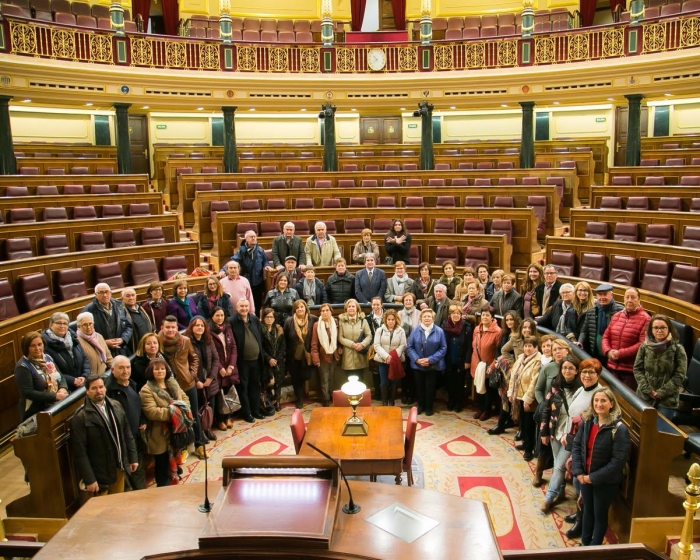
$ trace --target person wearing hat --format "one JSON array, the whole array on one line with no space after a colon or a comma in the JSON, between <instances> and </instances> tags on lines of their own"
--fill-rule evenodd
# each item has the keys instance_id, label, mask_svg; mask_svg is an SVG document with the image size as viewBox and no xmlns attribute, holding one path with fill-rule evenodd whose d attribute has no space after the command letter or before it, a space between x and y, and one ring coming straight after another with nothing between
<instances>
[{"instance_id":1,"label":"person wearing hat","mask_svg":"<svg viewBox=\"0 0 700 560\"><path fill-rule=\"evenodd\" d=\"M286 222L283 227L283 233L273 240L271 252L272 253L273 267L280 271L284 270L287 266L286 259L289 257L294 257L296 263L300 263L302 272L306 262L306 257L302 239L295 235L295 225L291 222Z\"/></svg>"},{"instance_id":2,"label":"person wearing hat","mask_svg":"<svg viewBox=\"0 0 700 560\"><path fill-rule=\"evenodd\" d=\"M275 286L279 274L285 273L289 278L291 287L304 278L303 268L297 266L298 262L296 256L290 255L284 259L284 265L282 269L276 271L272 279L272 285Z\"/></svg>"},{"instance_id":3,"label":"person wearing hat","mask_svg":"<svg viewBox=\"0 0 700 560\"><path fill-rule=\"evenodd\" d=\"M586 312L582 328L576 344L591 356L601 361L605 365L607 360L602 350L602 338L605 331L610 322L611 317L616 313L623 310L623 306L614 300L613 291L613 286L604 282L598 286L594 291L596 301L595 306Z\"/></svg>"}]
</instances>

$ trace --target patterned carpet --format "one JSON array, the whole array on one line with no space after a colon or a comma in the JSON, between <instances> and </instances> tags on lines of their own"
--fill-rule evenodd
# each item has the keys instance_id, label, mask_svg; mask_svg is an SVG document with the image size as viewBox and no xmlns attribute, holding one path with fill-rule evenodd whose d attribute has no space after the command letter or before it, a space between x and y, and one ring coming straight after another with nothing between
<instances>
[{"instance_id":1,"label":"patterned carpet","mask_svg":"<svg viewBox=\"0 0 700 560\"><path fill-rule=\"evenodd\" d=\"M565 533L570 527L562 518L575 510L572 485L567 486L568 500L554 508L550 514L544 515L539 510L546 488L534 488L531 484L535 463L522 460L522 453L515 449L515 430L511 429L501 436L489 436L485 430L495 425L496 419L482 422L471 419L473 411L468 409L461 413L446 412L444 403L436 402L435 416L429 417L420 415L413 460L414 485L425 489L477 499L487 503L501 548L507 550L554 548L577 546L580 542L567 539ZM216 432L219 439L210 446L209 481L221 479L221 458L231 455L252 455L295 454L289 425L293 406L288 404L274 417L248 424L240 420L235 421L233 429L226 432ZM196 458L190 457L185 465L183 482L198 482L204 480L204 463ZM306 422L317 403L307 403L302 411ZM379 477L379 483L394 483L394 476ZM409 406L402 406L404 421L408 414ZM606 542L616 542L613 534L609 532ZM402 484L406 484L405 473Z\"/></svg>"}]
</instances>

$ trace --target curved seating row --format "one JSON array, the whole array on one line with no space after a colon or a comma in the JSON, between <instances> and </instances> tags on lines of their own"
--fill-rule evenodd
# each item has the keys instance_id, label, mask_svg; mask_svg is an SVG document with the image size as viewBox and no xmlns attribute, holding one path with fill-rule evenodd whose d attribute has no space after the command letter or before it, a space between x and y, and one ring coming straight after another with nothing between
<instances>
[{"instance_id":1,"label":"curved seating row","mask_svg":"<svg viewBox=\"0 0 700 560\"><path fill-rule=\"evenodd\" d=\"M640 209L671 211L700 211L700 187L689 185L675 185L671 187L663 186L644 186L643 190L636 186L605 185L607 186L592 186L591 191L590 208L598 208L607 207L620 209L625 208L630 209L630 200L632 200L632 210L636 207ZM643 194L643 199L637 198ZM605 205L602 203L605 198Z\"/></svg>"},{"instance_id":2,"label":"curved seating row","mask_svg":"<svg viewBox=\"0 0 700 560\"><path fill-rule=\"evenodd\" d=\"M117 166L117 162L116 158L110 157L97 158L91 157L86 158L74 157L50 157L20 157L16 158L16 166L20 175L89 175L93 174L98 175L112 175L116 173Z\"/></svg>"},{"instance_id":3,"label":"curved seating row","mask_svg":"<svg viewBox=\"0 0 700 560\"><path fill-rule=\"evenodd\" d=\"M700 165L672 166L665 167L661 166L643 166L625 166L611 167L609 170L609 177L608 184L612 185L620 182L637 186L668 186L679 185L698 186L700 179ZM624 177L620 180L618 177Z\"/></svg>"},{"instance_id":4,"label":"curved seating row","mask_svg":"<svg viewBox=\"0 0 700 560\"><path fill-rule=\"evenodd\" d=\"M618 241L636 242L641 241L648 244L667 245L674 245L675 238L673 225L668 224L658 224L654 223L646 225L643 241L640 237L641 229L640 224L632 222L616 222L614 226L612 239ZM584 237L595 239L609 239L610 224L605 222L587 222ZM685 225L682 232L682 238L678 246L695 248L700 246L700 227Z\"/></svg>"},{"instance_id":5,"label":"curved seating row","mask_svg":"<svg viewBox=\"0 0 700 560\"><path fill-rule=\"evenodd\" d=\"M32 196L36 195L49 196L54 196L62 194L85 194L90 192L93 185L108 185L111 192L117 194L149 193L149 180L146 174L127 174L125 175L91 175L78 177L61 175L8 175L0 176L0 197L7 197L8 187L26 187L26 192L23 188L13 190L15 196ZM98 186L98 191L104 188Z\"/></svg>"},{"instance_id":6,"label":"curved seating row","mask_svg":"<svg viewBox=\"0 0 700 560\"><path fill-rule=\"evenodd\" d=\"M28 208L12 208L8 210L5 216L0 215L0 223L6 223L10 224L23 223L31 223L39 221L56 221L72 219L76 220L110 218L142 216L148 216L152 215L151 206L147 203L131 203L126 206L126 213L123 205L86 206L62 207Z\"/></svg>"}]
</instances>

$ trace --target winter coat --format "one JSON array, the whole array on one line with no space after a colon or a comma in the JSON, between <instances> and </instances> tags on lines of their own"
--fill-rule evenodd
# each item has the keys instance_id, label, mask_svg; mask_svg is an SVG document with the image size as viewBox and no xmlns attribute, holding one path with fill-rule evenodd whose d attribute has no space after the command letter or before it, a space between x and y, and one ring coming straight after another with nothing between
<instances>
[{"instance_id":1,"label":"winter coat","mask_svg":"<svg viewBox=\"0 0 700 560\"><path fill-rule=\"evenodd\" d=\"M294 317L291 317L286 320L283 328L286 344L286 366L288 371L293 370L294 365L296 350L300 342L294 324ZM308 317L307 334L303 341L304 350L310 354L311 350L311 342L315 325L318 320L316 316L309 314ZM300 360L302 365L302 369L305 370L309 367L306 360L305 354L302 353Z\"/></svg>"},{"instance_id":2,"label":"winter coat","mask_svg":"<svg viewBox=\"0 0 700 560\"><path fill-rule=\"evenodd\" d=\"M106 314L95 298L92 302L86 305L83 310L92 313L94 321L94 329L106 339L115 338L121 338L123 343L120 349L115 349L114 354L128 355L128 349L129 343L133 334L133 326L122 303L115 299L111 298L111 304L113 311L111 316Z\"/></svg>"},{"instance_id":3,"label":"winter coat","mask_svg":"<svg viewBox=\"0 0 700 560\"><path fill-rule=\"evenodd\" d=\"M679 404L679 396L685 377L687 366L687 357L683 346L676 341L671 341L665 350L658 353L654 352L648 341L639 348L634 365L634 375L637 382L637 395L644 399L649 404L665 408L676 409ZM657 391L657 399L653 399L649 394L653 390Z\"/></svg>"},{"instance_id":4,"label":"winter coat","mask_svg":"<svg viewBox=\"0 0 700 560\"><path fill-rule=\"evenodd\" d=\"M199 359L192 346L190 339L182 335L178 334L175 344L168 342L162 333L159 336L163 350L164 357L172 369L181 388L186 391L192 388L195 384L199 367Z\"/></svg>"},{"instance_id":5,"label":"winter coat","mask_svg":"<svg viewBox=\"0 0 700 560\"><path fill-rule=\"evenodd\" d=\"M78 343L82 349L82 350L88 361L91 372L100 375L104 374L108 367L111 367L112 361L112 349L109 348L101 334L96 333L100 345L105 354L105 361L103 362L98 352L88 341L78 337Z\"/></svg>"},{"instance_id":6,"label":"winter coat","mask_svg":"<svg viewBox=\"0 0 700 560\"><path fill-rule=\"evenodd\" d=\"M306 257L302 239L297 235L292 236L290 243L288 245L284 235L278 235L273 241L271 250L273 265L276 269L279 266L284 266L285 261L288 256L295 256L298 265L306 264Z\"/></svg>"},{"instance_id":7,"label":"winter coat","mask_svg":"<svg viewBox=\"0 0 700 560\"><path fill-rule=\"evenodd\" d=\"M151 360L146 356L141 356L135 355L131 357L131 379L137 384L137 391L140 391L147 381L145 376L145 372ZM166 368L171 375L176 375L166 360ZM157 357L165 360L165 357L160 353L158 353Z\"/></svg>"},{"instance_id":8,"label":"winter coat","mask_svg":"<svg viewBox=\"0 0 700 560\"><path fill-rule=\"evenodd\" d=\"M391 233L387 233L384 240L386 253L392 259L392 263L402 261L408 265L410 249L412 242L412 238L410 233L405 233L406 238L405 242L401 244L391 243L387 241L387 237L395 237L396 233L392 231Z\"/></svg>"},{"instance_id":9,"label":"winter coat","mask_svg":"<svg viewBox=\"0 0 700 560\"><path fill-rule=\"evenodd\" d=\"M502 316L508 311L512 311L516 313L521 317L523 316L523 302L522 297L515 289L511 289L507 294L502 290L497 291L493 296L489 302L495 314Z\"/></svg>"},{"instance_id":10,"label":"winter coat","mask_svg":"<svg viewBox=\"0 0 700 560\"><path fill-rule=\"evenodd\" d=\"M376 330L374 337L374 348L375 352L374 361L385 364L391 350L396 350L397 355L400 357L402 362L405 361L404 355L407 345L407 341L404 329L397 325L391 332L384 324Z\"/></svg>"},{"instance_id":11,"label":"winter coat","mask_svg":"<svg viewBox=\"0 0 700 560\"><path fill-rule=\"evenodd\" d=\"M56 393L47 391L47 384L44 378L26 358L21 358L17 363L15 367L14 374L20 396L19 403L22 420L24 420L35 414L48 408L56 403ZM67 383L62 374L57 384L57 390L64 389L68 391ZM49 355L45 354L45 360L50 363L52 360Z\"/></svg>"},{"instance_id":12,"label":"winter coat","mask_svg":"<svg viewBox=\"0 0 700 560\"><path fill-rule=\"evenodd\" d=\"M540 424L540 435L543 437L556 437L558 425L561 418L570 416L567 407L570 409L576 391L572 392L566 389L561 389L556 387L552 387L545 397ZM566 406L563 404L566 397Z\"/></svg>"},{"instance_id":13,"label":"winter coat","mask_svg":"<svg viewBox=\"0 0 700 560\"><path fill-rule=\"evenodd\" d=\"M521 334L511 333L508 339L501 348L500 353L503 358L507 361L511 367L517 359L523 352L524 343Z\"/></svg>"},{"instance_id":14,"label":"winter coat","mask_svg":"<svg viewBox=\"0 0 700 560\"><path fill-rule=\"evenodd\" d=\"M208 320L211 319L214 307L221 307L224 312L225 318L230 317L234 312L233 306L231 301L231 297L228 293L224 292L223 295L214 300L213 305L211 305L208 298L205 294L200 295L196 306L197 308L197 313Z\"/></svg>"},{"instance_id":15,"label":"winter coat","mask_svg":"<svg viewBox=\"0 0 700 560\"><path fill-rule=\"evenodd\" d=\"M135 309L131 309L124 305L124 308L128 317L132 324L133 330L127 354L129 356L133 354L138 347L138 344L141 338L146 334L154 332L152 323L149 316L141 306L137 304Z\"/></svg>"},{"instance_id":16,"label":"winter coat","mask_svg":"<svg viewBox=\"0 0 700 560\"><path fill-rule=\"evenodd\" d=\"M534 296L536 299L537 304L539 308L540 314L544 314L553 304L559 297L559 290L562 284L558 279L552 285L549 299L547 303L547 309L543 308L544 294L546 286L545 282L540 283L534 290Z\"/></svg>"},{"instance_id":17,"label":"winter coat","mask_svg":"<svg viewBox=\"0 0 700 560\"><path fill-rule=\"evenodd\" d=\"M264 326L261 327L263 359L263 374L261 380L263 387L272 379L279 383L284 376L287 347L282 326L274 323L273 327L276 331L276 336L274 343L265 336ZM269 359L275 359L278 363L274 367L269 365Z\"/></svg>"},{"instance_id":18,"label":"winter coat","mask_svg":"<svg viewBox=\"0 0 700 560\"><path fill-rule=\"evenodd\" d=\"M640 304L638 308L630 313L624 310L613 315L602 339L602 349L605 356L612 349L619 350L619 356L617 360L608 359L607 368L614 372L632 372L637 352L645 338L645 333L650 317Z\"/></svg>"},{"instance_id":19,"label":"winter coat","mask_svg":"<svg viewBox=\"0 0 700 560\"><path fill-rule=\"evenodd\" d=\"M446 296L438 313L438 303L433 294L432 295L423 300L419 300L416 305L420 310L423 303L429 308L433 310L436 314L434 323L437 325L442 325L449 317L449 310L450 306L455 305L455 302L447 297Z\"/></svg>"},{"instance_id":20,"label":"winter coat","mask_svg":"<svg viewBox=\"0 0 700 560\"><path fill-rule=\"evenodd\" d=\"M154 455L162 454L168 450L171 431L169 405L174 400L181 400L189 405L189 400L174 378L170 377L165 382L170 388L170 392L160 388L154 381L150 381L142 387L140 393L142 404L142 410L147 422L146 432L148 453ZM178 395L177 399L173 399L169 392ZM192 412L197 415L197 410Z\"/></svg>"},{"instance_id":21,"label":"winter coat","mask_svg":"<svg viewBox=\"0 0 700 560\"><path fill-rule=\"evenodd\" d=\"M238 351L238 364L239 368L244 359L245 337L246 329L244 321L237 312L230 318L227 321L231 328ZM249 329L257 341L260 349L258 360L259 367L262 369L264 363L262 345L261 323L254 314L248 313Z\"/></svg>"},{"instance_id":22,"label":"winter coat","mask_svg":"<svg viewBox=\"0 0 700 560\"><path fill-rule=\"evenodd\" d=\"M608 484L619 484L622 480L622 475L630 450L630 440L627 426L618 418L612 418L604 425L600 427L593 444L590 471L586 472L588 440L592 424L598 424L598 417L586 419L575 436L572 451L572 475L588 474L593 485Z\"/></svg>"},{"instance_id":23,"label":"winter coat","mask_svg":"<svg viewBox=\"0 0 700 560\"><path fill-rule=\"evenodd\" d=\"M212 380L210 385L200 390L205 391L207 398L216 396L220 390L219 379L219 375L220 365L217 351L213 341L207 344L203 339L200 344L195 338L191 340L194 351L198 358L197 381L204 383L208 379Z\"/></svg>"},{"instance_id":24,"label":"winter coat","mask_svg":"<svg viewBox=\"0 0 700 560\"><path fill-rule=\"evenodd\" d=\"M229 376L223 376L219 375L219 384L222 389L226 389L232 385L239 383L239 374L237 366L237 348L230 325L226 322L219 328L222 330L224 341L222 341L220 336L215 333L210 322L210 330L213 342L216 349L219 360L219 367L225 369L233 365L233 373Z\"/></svg>"},{"instance_id":25,"label":"winter coat","mask_svg":"<svg viewBox=\"0 0 700 560\"><path fill-rule=\"evenodd\" d=\"M446 366L455 365L461 370L464 370L464 364L470 364L472 357L472 344L474 327L469 321L463 321L463 326L459 335L455 336L450 335L445 328L446 321L442 325L445 334L447 345L446 362ZM452 357L456 351L456 364L452 363Z\"/></svg>"},{"instance_id":26,"label":"winter coat","mask_svg":"<svg viewBox=\"0 0 700 560\"><path fill-rule=\"evenodd\" d=\"M472 352L470 372L473 377L479 362L484 361L489 366L492 364L497 356L497 349L501 336L502 330L494 319L489 327L486 331L482 331L482 325L478 324L474 330L472 345L473 350Z\"/></svg>"},{"instance_id":27,"label":"winter coat","mask_svg":"<svg viewBox=\"0 0 700 560\"><path fill-rule=\"evenodd\" d=\"M70 434L70 445L77 478L83 481L86 486L98 482L101 492L117 481L117 470L122 469L129 473L129 464L138 463L137 448L124 411L118 402L105 397L106 407L113 414L117 429L121 451L121 464L117 449L117 441L113 438L104 418L93 403L86 398L85 404L77 410L71 421Z\"/></svg>"},{"instance_id":28,"label":"winter coat","mask_svg":"<svg viewBox=\"0 0 700 560\"><path fill-rule=\"evenodd\" d=\"M328 298L328 302L332 304L344 304L347 299L354 298L354 286L355 276L349 272L346 271L344 275L340 276L335 272L327 279L325 287Z\"/></svg>"},{"instance_id":29,"label":"winter coat","mask_svg":"<svg viewBox=\"0 0 700 560\"><path fill-rule=\"evenodd\" d=\"M448 280L447 276L443 274L437 282L446 286L447 297L450 299L455 299L456 290L461 284L459 277L453 276L451 280ZM461 300L456 300L456 303L460 301ZM465 298L466 296L466 290L465 292Z\"/></svg>"},{"instance_id":30,"label":"winter coat","mask_svg":"<svg viewBox=\"0 0 700 560\"><path fill-rule=\"evenodd\" d=\"M544 315L536 319L537 324L556 332L561 318L565 313L564 322L564 332L560 334L571 340L576 340L577 321L576 312L572 303L564 312L563 300L559 300L554 303Z\"/></svg>"},{"instance_id":31,"label":"winter coat","mask_svg":"<svg viewBox=\"0 0 700 560\"><path fill-rule=\"evenodd\" d=\"M307 301L307 304L312 305L320 305L328 302L328 297L324 285L318 278L314 278L314 285L315 289L314 302L313 304ZM305 299L303 290L306 279L304 278L295 285L295 290L299 299Z\"/></svg>"},{"instance_id":32,"label":"winter coat","mask_svg":"<svg viewBox=\"0 0 700 560\"><path fill-rule=\"evenodd\" d=\"M49 337L48 333L49 329L47 329L42 333L45 349L45 353L50 356L58 369L66 379L66 382L72 385L73 380L77 377L83 377L87 378L91 372L90 363L79 342L76 334L69 330L68 332L72 338L73 344L72 350L69 352L65 345L60 341L55 340Z\"/></svg>"},{"instance_id":33,"label":"winter coat","mask_svg":"<svg viewBox=\"0 0 700 560\"><path fill-rule=\"evenodd\" d=\"M242 240L238 250L229 260L238 262L240 265L240 275L247 278L252 288L265 282L264 269L268 264L268 259L265 252L259 244L256 244L252 252L252 256L248 253L246 241Z\"/></svg>"},{"instance_id":34,"label":"winter coat","mask_svg":"<svg viewBox=\"0 0 700 560\"><path fill-rule=\"evenodd\" d=\"M598 312L598 307L596 306L586 311L580 333L577 341L582 345L584 350L590 355L599 359L605 357L598 351L597 344ZM612 315L624 310L623 306L613 300L610 310L606 312L609 326Z\"/></svg>"},{"instance_id":35,"label":"winter coat","mask_svg":"<svg viewBox=\"0 0 700 560\"><path fill-rule=\"evenodd\" d=\"M407 343L407 350L411 364L411 368L418 371L431 372L437 371L442 372L445 370L445 358L447 350L447 344L445 334L441 328L434 324L432 329L426 339L424 330L421 325L413 329ZM430 362L430 366L420 366L415 362L421 358L429 358Z\"/></svg>"},{"instance_id":36,"label":"winter coat","mask_svg":"<svg viewBox=\"0 0 700 560\"><path fill-rule=\"evenodd\" d=\"M374 254L376 263L379 264L380 254L378 246L376 242L370 240L369 249L368 251L366 247L362 241L358 241L355 245L353 249L352 260L353 263L363 265L365 264L365 256L368 252Z\"/></svg>"},{"instance_id":37,"label":"winter coat","mask_svg":"<svg viewBox=\"0 0 700 560\"><path fill-rule=\"evenodd\" d=\"M325 363L329 363L340 360L340 354L342 347L338 340L336 344L336 349L332 355L326 353L323 347L320 343L318 332L318 328L326 328L324 322L319 319L316 324L312 334L311 351L312 363L318 366L321 362ZM336 329L338 329L337 319L333 318L332 320L336 323ZM330 340L330 333L328 330L328 336ZM339 336L339 331L336 332Z\"/></svg>"},{"instance_id":38,"label":"winter coat","mask_svg":"<svg viewBox=\"0 0 700 560\"><path fill-rule=\"evenodd\" d=\"M384 297L385 302L390 303L402 303L395 301L394 297L397 295L397 290L396 275L393 276L387 279L387 285ZM419 288L418 289L416 283L413 279L407 278L404 287L403 295L407 293L413 293L418 300L423 297L422 293Z\"/></svg>"},{"instance_id":39,"label":"winter coat","mask_svg":"<svg viewBox=\"0 0 700 560\"><path fill-rule=\"evenodd\" d=\"M541 370L537 378L535 389L535 395L537 402L543 402L547 394L551 391L552 383L560 371L560 364L553 360L541 367Z\"/></svg>"},{"instance_id":40,"label":"winter coat","mask_svg":"<svg viewBox=\"0 0 700 560\"><path fill-rule=\"evenodd\" d=\"M189 309L191 317L187 312L182 305L173 298L167 301L167 314L174 316L177 320L179 330L186 330L192 318L198 314L197 303L194 298L188 295L185 301Z\"/></svg>"},{"instance_id":41,"label":"winter coat","mask_svg":"<svg viewBox=\"0 0 700 560\"><path fill-rule=\"evenodd\" d=\"M278 325L283 325L286 319L292 315L292 306L295 301L299 299L299 294L294 288L288 288L281 292L275 288L269 291L266 296L263 305L263 309L268 307L274 310L275 314L275 320Z\"/></svg>"},{"instance_id":42,"label":"winter coat","mask_svg":"<svg viewBox=\"0 0 700 560\"><path fill-rule=\"evenodd\" d=\"M361 354L350 346L359 341L362 333L361 345L366 348L373 342L369 325L363 312L358 312L354 321L351 322L346 312L339 316L338 335L338 343L343 346L342 361L342 369L347 370L365 369L368 365L366 354Z\"/></svg>"},{"instance_id":43,"label":"winter coat","mask_svg":"<svg viewBox=\"0 0 700 560\"><path fill-rule=\"evenodd\" d=\"M510 371L510 379L507 396L515 399L520 400L527 404L531 404L536 401L535 392L535 385L540 371L541 361L541 355L538 351L526 361L526 357L524 353L517 359Z\"/></svg>"},{"instance_id":44,"label":"winter coat","mask_svg":"<svg viewBox=\"0 0 700 560\"><path fill-rule=\"evenodd\" d=\"M333 236L326 234L324 242L320 250L317 241L317 236L314 234L307 239L305 247L306 259L306 265L309 266L311 265L316 267L321 266L333 266L337 260L341 257L339 249L336 240Z\"/></svg>"},{"instance_id":45,"label":"winter coat","mask_svg":"<svg viewBox=\"0 0 700 560\"><path fill-rule=\"evenodd\" d=\"M138 438L139 426L146 423L146 420L142 413L142 405L139 394L139 390L136 383L133 379L129 379L128 386L121 385L113 375L107 377L105 384L107 396L120 404L126 416L127 422L134 438Z\"/></svg>"},{"instance_id":46,"label":"winter coat","mask_svg":"<svg viewBox=\"0 0 700 560\"><path fill-rule=\"evenodd\" d=\"M159 332L161 328L163 319L168 315L167 306L167 302L165 299L161 299L162 303L159 308L153 307L151 298L149 299L141 305L142 310L148 315L154 328L154 332Z\"/></svg>"}]
</instances>

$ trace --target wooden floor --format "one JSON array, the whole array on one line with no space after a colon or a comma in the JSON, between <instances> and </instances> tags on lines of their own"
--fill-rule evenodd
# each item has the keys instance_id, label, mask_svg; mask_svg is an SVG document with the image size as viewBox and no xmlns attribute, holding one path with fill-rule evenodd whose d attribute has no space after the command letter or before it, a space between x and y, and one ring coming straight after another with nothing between
<instances>
[{"instance_id":1,"label":"wooden floor","mask_svg":"<svg viewBox=\"0 0 700 560\"><path fill-rule=\"evenodd\" d=\"M6 516L5 505L29 493L29 487L24 481L24 469L20 460L16 458L10 445L0 459L0 517L5 518Z\"/></svg>"}]
</instances>

